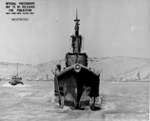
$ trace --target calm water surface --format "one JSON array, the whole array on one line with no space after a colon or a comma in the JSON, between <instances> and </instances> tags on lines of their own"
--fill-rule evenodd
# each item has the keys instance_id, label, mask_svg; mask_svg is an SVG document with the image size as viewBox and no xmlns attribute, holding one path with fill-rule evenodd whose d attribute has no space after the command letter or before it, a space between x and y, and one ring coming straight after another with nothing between
<instances>
[{"instance_id":1,"label":"calm water surface","mask_svg":"<svg viewBox=\"0 0 150 121\"><path fill-rule=\"evenodd\" d=\"M102 82L100 88L100 92L102 99L102 110L98 111L92 111L88 109L83 111L77 110L72 110L68 108L63 109L59 109L58 105L54 103L53 88L53 83L48 81L25 81L25 86L18 86L14 87L10 86L7 82L1 80L0 85L0 121L65 121L77 120L86 121L114 121L118 120L127 121L148 121L148 114L149 110L148 108L149 100L148 102L149 94L149 90L150 83L148 82Z\"/></svg>"}]
</instances>

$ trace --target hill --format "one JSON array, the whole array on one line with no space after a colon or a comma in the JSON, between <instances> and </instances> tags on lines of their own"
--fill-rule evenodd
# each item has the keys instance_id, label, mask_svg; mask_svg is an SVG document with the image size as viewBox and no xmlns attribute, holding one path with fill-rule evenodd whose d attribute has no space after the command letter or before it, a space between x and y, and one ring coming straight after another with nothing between
<instances>
[{"instance_id":1,"label":"hill","mask_svg":"<svg viewBox=\"0 0 150 121\"><path fill-rule=\"evenodd\" d=\"M150 78L150 59L137 58L133 57L104 57L102 58L89 58L89 67L91 67L96 73L100 73L101 71L101 80L106 81L137 81L142 80L140 81L149 80ZM53 60L48 62L35 65L27 64L19 64L19 75L25 80L49 80L53 79L53 72L56 65L57 64L59 63L64 66L64 60L56 60L58 61ZM0 78L4 80L6 80L10 79L12 75L16 74L16 63L12 63L2 62L0 64Z\"/></svg>"},{"instance_id":2,"label":"hill","mask_svg":"<svg viewBox=\"0 0 150 121\"><path fill-rule=\"evenodd\" d=\"M133 57L103 57L105 58L97 59L91 59L90 64L91 67L95 68L98 72L102 72L101 79L107 81L133 81L142 80L146 80L150 79L150 59L139 58Z\"/></svg>"}]
</instances>

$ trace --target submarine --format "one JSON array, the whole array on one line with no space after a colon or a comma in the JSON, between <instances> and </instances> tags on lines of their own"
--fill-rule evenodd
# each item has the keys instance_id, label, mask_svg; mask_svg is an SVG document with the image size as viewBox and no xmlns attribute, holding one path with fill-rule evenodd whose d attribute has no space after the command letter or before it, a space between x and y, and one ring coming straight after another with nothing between
<instances>
[{"instance_id":1,"label":"submarine","mask_svg":"<svg viewBox=\"0 0 150 121\"><path fill-rule=\"evenodd\" d=\"M82 44L82 35L80 35L79 30L79 23L80 19L78 18L78 14L76 9L76 17L74 20L75 24L74 31L75 31L73 35L71 35L71 40L72 52L67 52L65 58L65 67L63 67L63 69L61 64L57 64L56 66L54 80L54 90L55 100L59 105L61 107L65 106L69 106L74 109L85 109L85 107L89 106L91 110L98 110L101 108L100 107L99 103L95 103L99 101L99 92L100 78L100 74L98 74L93 71L92 71L91 67L88 67L88 55L85 53L81 52Z\"/></svg>"}]
</instances>

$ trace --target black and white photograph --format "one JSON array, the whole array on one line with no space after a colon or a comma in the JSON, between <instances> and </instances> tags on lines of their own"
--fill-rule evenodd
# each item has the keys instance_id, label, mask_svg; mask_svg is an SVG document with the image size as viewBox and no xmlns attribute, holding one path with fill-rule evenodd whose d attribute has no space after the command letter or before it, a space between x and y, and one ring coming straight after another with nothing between
<instances>
[{"instance_id":1,"label":"black and white photograph","mask_svg":"<svg viewBox=\"0 0 150 121\"><path fill-rule=\"evenodd\" d=\"M150 121L149 105L150 101L150 0L0 0L0 121Z\"/></svg>"}]
</instances>

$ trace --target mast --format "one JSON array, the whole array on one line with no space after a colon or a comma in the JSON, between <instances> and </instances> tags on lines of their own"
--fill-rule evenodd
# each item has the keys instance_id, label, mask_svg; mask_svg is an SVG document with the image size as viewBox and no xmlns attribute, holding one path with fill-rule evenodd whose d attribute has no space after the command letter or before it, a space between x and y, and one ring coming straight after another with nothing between
<instances>
[{"instance_id":1,"label":"mast","mask_svg":"<svg viewBox=\"0 0 150 121\"><path fill-rule=\"evenodd\" d=\"M17 74L16 74L18 77L18 62L17 65Z\"/></svg>"},{"instance_id":2,"label":"mast","mask_svg":"<svg viewBox=\"0 0 150 121\"><path fill-rule=\"evenodd\" d=\"M75 28L74 26L75 32L75 36L79 36L79 26L80 24L79 23L80 19L78 19L78 13L76 8L76 19L74 19L75 23Z\"/></svg>"},{"instance_id":3,"label":"mast","mask_svg":"<svg viewBox=\"0 0 150 121\"><path fill-rule=\"evenodd\" d=\"M75 24L74 31L75 29L75 34L71 36L72 40L72 45L73 53L80 53L81 51L82 41L82 37L83 36L79 35L79 26L80 24L79 23L80 19L78 19L78 13L76 8L76 18L74 20Z\"/></svg>"}]
</instances>

